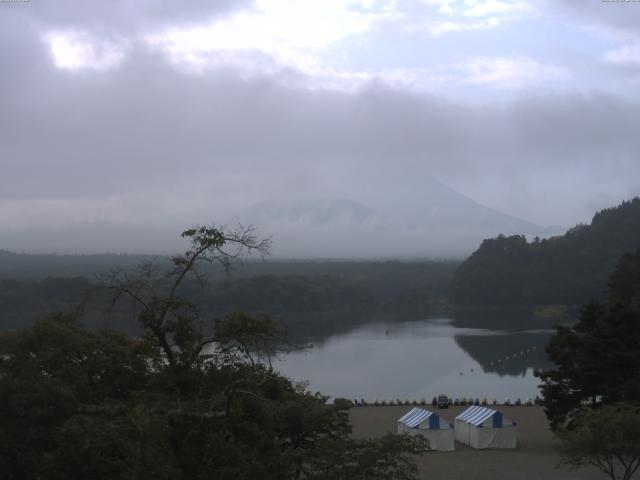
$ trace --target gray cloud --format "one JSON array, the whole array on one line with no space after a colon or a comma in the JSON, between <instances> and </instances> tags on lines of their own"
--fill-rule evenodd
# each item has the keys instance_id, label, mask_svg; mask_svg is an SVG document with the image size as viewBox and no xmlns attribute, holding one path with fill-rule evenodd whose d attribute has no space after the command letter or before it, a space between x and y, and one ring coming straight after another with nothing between
<instances>
[{"instance_id":1,"label":"gray cloud","mask_svg":"<svg viewBox=\"0 0 640 480\"><path fill-rule=\"evenodd\" d=\"M106 2L85 2L74 0L42 0L1 7L0 14L7 15L25 20L37 26L55 29L70 28L89 30L99 34L108 35L137 32L141 30L171 24L200 22L204 19L226 14L233 10L244 8L254 3L250 0L192 0L188 2L179 2L168 0L114 0Z\"/></svg>"},{"instance_id":2,"label":"gray cloud","mask_svg":"<svg viewBox=\"0 0 640 480\"><path fill-rule=\"evenodd\" d=\"M600 25L627 32L635 36L638 32L638 25L640 21L640 8L636 2L596 0L575 1L573 0L536 0L536 2L545 12L553 12L564 16L568 22L580 25L593 26Z\"/></svg>"},{"instance_id":3,"label":"gray cloud","mask_svg":"<svg viewBox=\"0 0 640 480\"><path fill-rule=\"evenodd\" d=\"M248 78L235 67L221 67L198 74L183 74L160 53L134 41L122 63L110 70L69 72L55 68L37 29L24 17L3 21L0 30L0 58L7 71L0 78L0 161L0 230L11 231L14 241L35 222L40 232L48 225L75 225L85 222L174 225L228 218L243 207L274 197L314 194L352 198L378 209L420 215L425 206L421 191L428 177L436 177L494 208L545 224L581 221L594 209L614 203L636 191L640 170L640 138L635 131L640 105L625 98L596 93L581 95L524 95L502 106L469 105L428 95L401 91L373 82L357 93L295 87L299 73L284 69ZM53 25L87 21L88 10L75 11L65 2L58 11L50 4L35 13ZM103 21L119 25L125 3L120 3ZM159 9L157 19L174 18L169 10ZM149 18L143 3L134 17Z\"/></svg>"}]
</instances>

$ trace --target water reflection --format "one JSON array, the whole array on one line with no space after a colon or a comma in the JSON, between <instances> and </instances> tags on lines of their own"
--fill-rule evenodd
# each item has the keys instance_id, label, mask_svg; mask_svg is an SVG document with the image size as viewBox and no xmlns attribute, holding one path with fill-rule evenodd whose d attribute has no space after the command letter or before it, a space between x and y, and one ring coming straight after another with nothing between
<instances>
[{"instance_id":1,"label":"water reflection","mask_svg":"<svg viewBox=\"0 0 640 480\"><path fill-rule=\"evenodd\" d=\"M398 318L391 314L374 311L353 310L352 311L286 313L275 317L276 321L286 327L288 339L295 344L302 345L311 343L318 347L322 345L333 337L346 335L367 325L395 324Z\"/></svg>"},{"instance_id":2,"label":"water reflection","mask_svg":"<svg viewBox=\"0 0 640 480\"><path fill-rule=\"evenodd\" d=\"M545 331L505 332L495 332L491 335L482 336L474 335L455 335L455 342L480 365L484 372L491 372L499 375L524 376L528 370L542 370L550 368L551 364L544 350L552 331L548 330Z\"/></svg>"},{"instance_id":3,"label":"water reflection","mask_svg":"<svg viewBox=\"0 0 640 480\"><path fill-rule=\"evenodd\" d=\"M548 367L544 346L552 332L548 330L509 332L502 330L483 329L457 326L449 318L407 322L391 322L379 321L345 329L312 342L314 347L304 352L295 352L278 362L276 366L281 372L297 380L308 380L310 388L337 397L376 399L429 399L440 392L456 397L519 398L535 397L539 380L533 376L534 370Z\"/></svg>"},{"instance_id":4,"label":"water reflection","mask_svg":"<svg viewBox=\"0 0 640 480\"><path fill-rule=\"evenodd\" d=\"M451 314L452 323L456 326L463 327L480 327L495 330L505 330L509 331L539 329L551 329L554 325L571 323L575 321L574 312L565 310L541 312L536 313L536 309L532 307L486 307L484 308L454 308Z\"/></svg>"}]
</instances>

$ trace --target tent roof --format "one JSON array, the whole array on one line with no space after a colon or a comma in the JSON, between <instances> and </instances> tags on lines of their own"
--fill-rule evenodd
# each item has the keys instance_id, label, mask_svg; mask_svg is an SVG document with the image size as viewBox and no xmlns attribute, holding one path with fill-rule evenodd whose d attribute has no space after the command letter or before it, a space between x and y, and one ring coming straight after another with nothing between
<instances>
[{"instance_id":1,"label":"tent roof","mask_svg":"<svg viewBox=\"0 0 640 480\"><path fill-rule=\"evenodd\" d=\"M498 412L495 410L486 407L480 406L473 406L468 408L455 418L455 420L471 424L471 425L478 426L482 425L486 420L490 418Z\"/></svg>"},{"instance_id":2,"label":"tent roof","mask_svg":"<svg viewBox=\"0 0 640 480\"><path fill-rule=\"evenodd\" d=\"M413 428L419 425L423 422L428 419L433 415L438 416L434 412L415 407L397 421L406 425L411 428Z\"/></svg>"}]
</instances>

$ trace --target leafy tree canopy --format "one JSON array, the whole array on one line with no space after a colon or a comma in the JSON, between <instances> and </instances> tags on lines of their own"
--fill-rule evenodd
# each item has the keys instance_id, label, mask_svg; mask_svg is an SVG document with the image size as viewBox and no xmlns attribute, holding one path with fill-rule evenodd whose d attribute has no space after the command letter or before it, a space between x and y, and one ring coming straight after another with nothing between
<instances>
[{"instance_id":1,"label":"leafy tree canopy","mask_svg":"<svg viewBox=\"0 0 640 480\"><path fill-rule=\"evenodd\" d=\"M104 278L103 287L112 293L114 303L125 297L138 305L144 335L138 339L108 331L91 332L84 329L73 315L58 314L39 321L31 328L0 334L0 469L7 480L38 479L234 479L414 479L418 472L410 454L425 447L419 438L390 436L379 440L352 440L346 412L337 406L327 404L327 398L281 376L259 359L277 354L284 334L268 317L257 319L238 313L219 320L212 336L198 309L180 294L185 278L199 278L199 264L216 261L227 267L236 255L248 252L266 253L267 244L255 238L250 230L228 231L214 227L199 227L183 232L192 245L184 255L174 257L168 270L149 262L134 271L119 270Z\"/></svg>"},{"instance_id":2,"label":"leafy tree canopy","mask_svg":"<svg viewBox=\"0 0 640 480\"><path fill-rule=\"evenodd\" d=\"M572 429L560 429L557 433L562 443L563 462L575 468L591 465L599 469L613 480L630 480L640 466L640 410L637 406L621 405L608 406L595 410L588 410L581 413Z\"/></svg>"}]
</instances>

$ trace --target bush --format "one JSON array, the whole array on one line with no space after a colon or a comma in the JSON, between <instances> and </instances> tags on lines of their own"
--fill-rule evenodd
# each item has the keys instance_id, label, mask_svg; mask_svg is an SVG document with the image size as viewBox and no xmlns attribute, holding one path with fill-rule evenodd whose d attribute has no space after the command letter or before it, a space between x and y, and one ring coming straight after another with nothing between
<instances>
[{"instance_id":1,"label":"bush","mask_svg":"<svg viewBox=\"0 0 640 480\"><path fill-rule=\"evenodd\" d=\"M593 465L614 480L622 479L627 480L631 478L640 465L640 407L623 404L607 405L594 410L586 410L579 414L574 420L571 428L559 428L557 434L562 443L563 462L574 468L579 468L585 465Z\"/></svg>"},{"instance_id":2,"label":"bush","mask_svg":"<svg viewBox=\"0 0 640 480\"><path fill-rule=\"evenodd\" d=\"M347 410L353 407L354 405L353 401L349 399L343 398L335 398L334 403L335 408L339 410Z\"/></svg>"}]
</instances>

